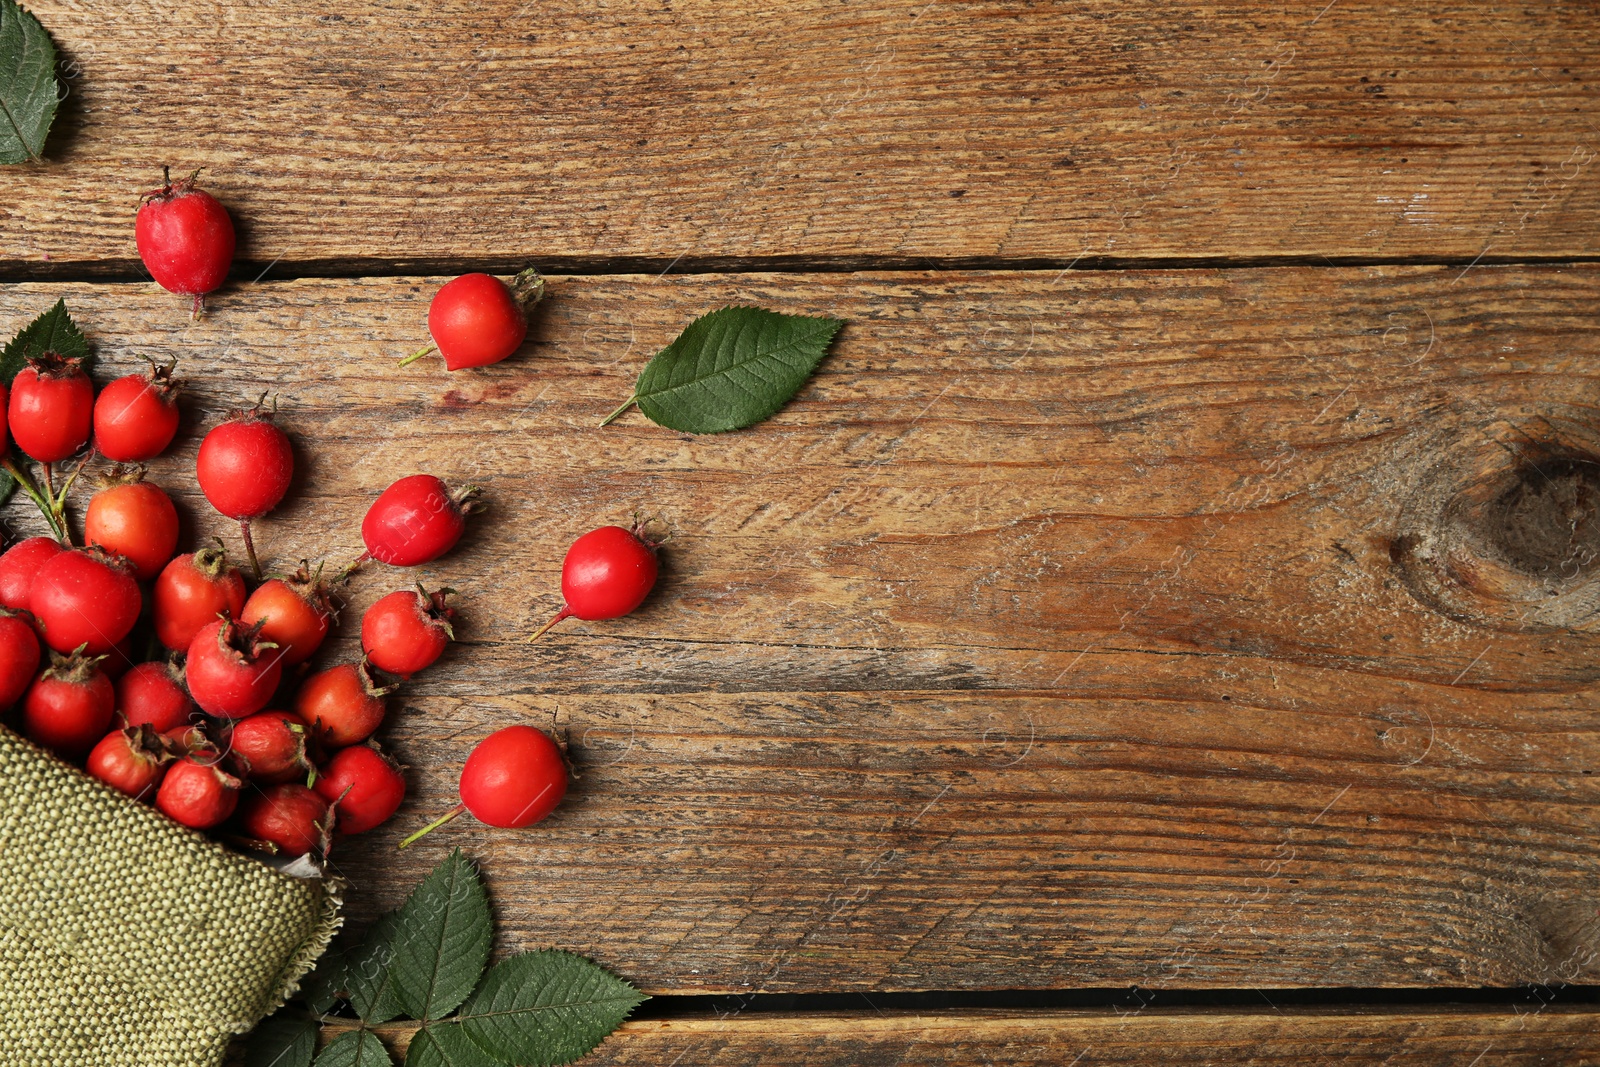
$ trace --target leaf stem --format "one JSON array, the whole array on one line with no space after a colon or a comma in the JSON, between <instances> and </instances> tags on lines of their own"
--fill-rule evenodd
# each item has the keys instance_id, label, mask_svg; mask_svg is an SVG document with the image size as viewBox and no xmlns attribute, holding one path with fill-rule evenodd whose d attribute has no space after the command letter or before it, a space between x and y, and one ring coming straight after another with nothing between
<instances>
[{"instance_id":1,"label":"leaf stem","mask_svg":"<svg viewBox=\"0 0 1600 1067\"><path fill-rule=\"evenodd\" d=\"M35 504L45 518L57 540L63 544L70 545L65 533L52 505L43 495L37 485L22 469L11 456L7 456L0 466L16 480L18 484Z\"/></svg>"},{"instance_id":2,"label":"leaf stem","mask_svg":"<svg viewBox=\"0 0 1600 1067\"><path fill-rule=\"evenodd\" d=\"M467 811L466 805L462 803L457 805L440 817L401 841L397 847L402 850L406 848L427 834L451 821Z\"/></svg>"},{"instance_id":3,"label":"leaf stem","mask_svg":"<svg viewBox=\"0 0 1600 1067\"><path fill-rule=\"evenodd\" d=\"M604 419L599 425L601 427L607 426L620 417L638 402L638 396L634 395Z\"/></svg>"},{"instance_id":4,"label":"leaf stem","mask_svg":"<svg viewBox=\"0 0 1600 1067\"><path fill-rule=\"evenodd\" d=\"M400 360L397 365L400 369L406 367L427 355L435 351L437 347L435 344L431 344L417 352Z\"/></svg>"}]
</instances>

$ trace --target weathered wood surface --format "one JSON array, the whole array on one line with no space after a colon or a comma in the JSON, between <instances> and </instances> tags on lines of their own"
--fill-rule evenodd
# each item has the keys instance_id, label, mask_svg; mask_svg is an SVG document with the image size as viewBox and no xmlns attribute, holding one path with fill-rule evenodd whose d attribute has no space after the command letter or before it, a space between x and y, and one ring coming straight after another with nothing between
<instances>
[{"instance_id":1,"label":"weathered wood surface","mask_svg":"<svg viewBox=\"0 0 1600 1067\"><path fill-rule=\"evenodd\" d=\"M1593 1011L1527 1008L1520 1011L1468 1009L1331 1013L1252 1011L995 1012L932 1014L886 1013L775 1015L748 1013L725 1017L656 1020L627 1023L586 1062L595 1065L716 1065L722 1067L783 1063L817 1067L904 1067L985 1063L1093 1066L1107 1064L1229 1065L1236 1067L1325 1064L1419 1067L1538 1067L1600 1063L1600 1029ZM411 1029L397 1025L384 1029L395 1050L406 1048Z\"/></svg>"},{"instance_id":2,"label":"weathered wood surface","mask_svg":"<svg viewBox=\"0 0 1600 1067\"><path fill-rule=\"evenodd\" d=\"M587 951L652 991L1506 984L1592 979L1600 946L1595 611L1595 412L1600 268L1476 268L558 278L522 355L473 375L391 366L420 337L430 279L272 282L222 294L200 325L152 285L25 285L0 288L0 333L64 294L112 369L176 354L193 386L183 447L156 470L162 485L184 490L201 429L260 387L274 390L303 462L290 504L260 525L259 542L276 559L354 556L363 506L392 477L420 469L483 485L489 506L459 550L421 576L464 590L464 641L405 691L384 737L412 766L413 795L394 828L340 848L357 922L390 904L456 843L485 864L507 948L559 945ZM597 429L646 357L693 315L738 299L850 320L815 383L770 423L731 436L692 439L630 417ZM530 832L490 832L460 823L401 855L392 842L452 801L455 769L476 737L516 718L567 729L582 777L559 814ZM559 560L573 535L640 507L674 530L660 592L632 619L558 629L533 648L521 639L556 608ZM414 577L377 568L359 579L354 610ZM196 538L222 528L190 490L181 501Z\"/></svg>"},{"instance_id":3,"label":"weathered wood surface","mask_svg":"<svg viewBox=\"0 0 1600 1067\"><path fill-rule=\"evenodd\" d=\"M1092 262L1177 257L1520 258L1600 254L1600 184L1595 181L1600 44L1590 3L1451 2L1419 8L1360 0L1295 4L992 4L886 0L847 6L813 0L771 8L702 1L609 7L572 0L345 1L334 9L282 0L220 5L163 0L36 0L31 5L61 45L73 77L47 164L0 172L0 270L133 272L133 202L166 164L199 168L242 222L249 266L360 272L362 264L638 257L663 265L759 257L914 265L971 258Z\"/></svg>"}]
</instances>

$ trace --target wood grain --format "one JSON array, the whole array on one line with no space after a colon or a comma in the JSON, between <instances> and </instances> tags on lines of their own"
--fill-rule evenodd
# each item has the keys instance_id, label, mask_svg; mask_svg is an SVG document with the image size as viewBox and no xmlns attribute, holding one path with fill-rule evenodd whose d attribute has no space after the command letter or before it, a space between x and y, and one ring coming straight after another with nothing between
<instances>
[{"instance_id":1,"label":"wood grain","mask_svg":"<svg viewBox=\"0 0 1600 1067\"><path fill-rule=\"evenodd\" d=\"M433 363L397 373L391 360L415 346L434 279L271 282L224 293L199 325L152 285L26 284L0 290L0 333L65 295L113 373L144 355L181 357L192 388L183 446L157 467L196 537L224 529L186 485L200 431L248 394L273 389L302 460L291 502L260 525L259 544L276 559L353 557L364 504L395 476L420 469L483 485L488 506L459 550L420 576L463 590L464 639L399 698L384 739L411 765L412 797L392 829L347 842L336 855L358 922L389 906L456 843L485 865L507 949L554 945L587 951L652 992L1101 987L1473 985L1580 982L1599 972L1596 667L1594 505L1599 269L1485 267L557 278L523 354L482 372L447 376ZM816 381L770 423L721 438L688 438L631 417L599 430L644 360L695 314L737 299L849 321ZM522 834L457 825L402 855L392 842L453 801L454 771L476 737L515 719L566 730L582 777L556 817ZM521 639L556 609L560 557L574 535L640 507L672 527L661 591L632 619L560 628L532 648ZM352 612L417 576L375 569L358 579Z\"/></svg>"},{"instance_id":2,"label":"wood grain","mask_svg":"<svg viewBox=\"0 0 1600 1067\"><path fill-rule=\"evenodd\" d=\"M217 6L163 0L37 0L31 5L59 42L72 77L47 164L0 172L0 271L132 273L132 209L164 165L199 168L243 224L247 278L270 264L287 273L479 262L711 264L761 260L906 265L983 260L1095 263L1202 257L1450 259L1596 256L1600 220L1596 107L1600 49L1588 3L1449 2L1412 10L1367 0L1270 7L1246 3L1015 5L887 0L846 7L818 0L772 7L692 1L611 8L578 2L348 0L334 12L285 0Z\"/></svg>"}]
</instances>

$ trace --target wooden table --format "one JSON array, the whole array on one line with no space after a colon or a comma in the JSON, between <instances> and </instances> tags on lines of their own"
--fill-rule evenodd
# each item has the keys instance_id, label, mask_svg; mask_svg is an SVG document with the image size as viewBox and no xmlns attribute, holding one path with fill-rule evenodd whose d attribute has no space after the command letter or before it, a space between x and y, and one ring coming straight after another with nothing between
<instances>
[{"instance_id":1,"label":"wooden table","mask_svg":"<svg viewBox=\"0 0 1600 1067\"><path fill-rule=\"evenodd\" d=\"M271 1L35 0L72 74L47 163L0 171L0 333L64 296L110 370L176 355L189 385L185 444L157 467L197 540L225 529L188 485L199 432L264 389L275 393L301 465L291 502L259 527L274 560L353 556L364 504L396 475L421 470L483 485L489 506L461 548L422 576L463 590L463 640L399 699L383 739L410 765L411 797L391 831L348 842L335 856L358 923L395 904L419 875L459 843L487 872L506 949L556 945L589 953L657 997L597 1054L596 1063L1301 1063L1516 1064L1597 1062L1600 522L1600 38L1588 3L1250 4L670 3L348 0L337 7ZM734 301L849 320L815 382L770 423L725 437L691 438L630 417L600 430L644 361L695 315ZM566 730L582 777L558 815L526 833L456 826L399 855L393 841L453 800L454 773L474 739L511 720ZM199 324L139 270L131 213L163 165L198 168L242 225L241 263ZM426 302L445 275L533 264L551 273L550 295L520 356L473 374L392 364L423 339ZM522 638L557 607L560 558L574 535L639 508L673 528L660 591L636 617ZM411 576L377 570L360 578L350 615Z\"/></svg>"}]
</instances>

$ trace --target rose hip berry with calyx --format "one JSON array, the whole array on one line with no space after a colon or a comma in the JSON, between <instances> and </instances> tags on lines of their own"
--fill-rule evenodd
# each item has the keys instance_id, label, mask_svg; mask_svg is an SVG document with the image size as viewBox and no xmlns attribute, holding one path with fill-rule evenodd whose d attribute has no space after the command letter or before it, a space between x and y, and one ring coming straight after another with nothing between
<instances>
[{"instance_id":1,"label":"rose hip berry with calyx","mask_svg":"<svg viewBox=\"0 0 1600 1067\"><path fill-rule=\"evenodd\" d=\"M320 568L314 576L303 563L298 573L288 578L271 578L260 585L247 599L239 620L248 625L261 624L261 637L280 647L285 667L301 664L315 653L327 635L336 612L331 585L320 579Z\"/></svg>"},{"instance_id":2,"label":"rose hip berry with calyx","mask_svg":"<svg viewBox=\"0 0 1600 1067\"><path fill-rule=\"evenodd\" d=\"M281 661L275 646L259 640L258 629L227 620L218 620L201 629L189 646L185 664L185 677L192 700L206 713L219 718L241 719L263 709L270 701L281 677Z\"/></svg>"},{"instance_id":3,"label":"rose hip berry with calyx","mask_svg":"<svg viewBox=\"0 0 1600 1067\"><path fill-rule=\"evenodd\" d=\"M334 820L328 802L304 784L286 783L269 786L245 796L240 804L238 823L249 838L269 844L286 855L295 856L310 854L320 858L327 854Z\"/></svg>"},{"instance_id":4,"label":"rose hip berry with calyx","mask_svg":"<svg viewBox=\"0 0 1600 1067\"><path fill-rule=\"evenodd\" d=\"M128 463L145 461L162 453L172 441L179 424L179 413L176 401L177 387L171 376L175 363L160 367L152 361L150 371L116 379L102 389L93 407L93 428L96 447L100 454L116 462Z\"/></svg>"},{"instance_id":5,"label":"rose hip berry with calyx","mask_svg":"<svg viewBox=\"0 0 1600 1067\"><path fill-rule=\"evenodd\" d=\"M90 775L135 799L143 800L153 796L165 772L166 765L173 757L157 731L145 725L116 730L108 734L93 747L86 761L86 769Z\"/></svg>"},{"instance_id":6,"label":"rose hip berry with calyx","mask_svg":"<svg viewBox=\"0 0 1600 1067\"><path fill-rule=\"evenodd\" d=\"M518 828L534 824L554 810L566 792L569 777L561 749L545 733L528 725L514 725L492 733L476 746L465 762L459 784L460 805L401 842L399 848L405 848L426 834L468 811L482 822L495 827Z\"/></svg>"},{"instance_id":7,"label":"rose hip berry with calyx","mask_svg":"<svg viewBox=\"0 0 1600 1067\"><path fill-rule=\"evenodd\" d=\"M381 670L405 679L435 662L455 636L451 622L457 614L446 602L453 590L442 589L430 594L419 585L417 590L400 590L382 597L367 609L363 616L361 630L362 647L371 663Z\"/></svg>"},{"instance_id":8,"label":"rose hip berry with calyx","mask_svg":"<svg viewBox=\"0 0 1600 1067\"><path fill-rule=\"evenodd\" d=\"M40 568L29 594L32 612L41 625L45 644L63 654L84 647L91 656L107 654L129 634L139 616L142 604L140 591L127 561L94 548L66 550L47 560Z\"/></svg>"},{"instance_id":9,"label":"rose hip berry with calyx","mask_svg":"<svg viewBox=\"0 0 1600 1067\"><path fill-rule=\"evenodd\" d=\"M14 611L31 611L30 593L38 572L44 563L65 550L60 543L51 537L35 536L17 543L0 556L0 605Z\"/></svg>"},{"instance_id":10,"label":"rose hip berry with calyx","mask_svg":"<svg viewBox=\"0 0 1600 1067\"><path fill-rule=\"evenodd\" d=\"M158 733L164 733L188 723L197 710L181 683L181 676L170 662L145 662L134 665L116 681L117 710L124 724L130 728L148 724Z\"/></svg>"},{"instance_id":11,"label":"rose hip berry with calyx","mask_svg":"<svg viewBox=\"0 0 1600 1067\"><path fill-rule=\"evenodd\" d=\"M54 353L32 360L13 379L8 405L8 423L12 438L20 450L39 463L51 464L77 453L89 441L94 403L94 386L77 359L64 358Z\"/></svg>"},{"instance_id":12,"label":"rose hip berry with calyx","mask_svg":"<svg viewBox=\"0 0 1600 1067\"><path fill-rule=\"evenodd\" d=\"M357 745L338 751L321 770L314 787L320 796L334 806L337 813L337 829L341 834L352 835L366 832L387 821L403 802L406 790L402 769L370 745Z\"/></svg>"},{"instance_id":13,"label":"rose hip berry with calyx","mask_svg":"<svg viewBox=\"0 0 1600 1067\"><path fill-rule=\"evenodd\" d=\"M270 511L285 495L292 479L294 467L292 447L286 434L273 420L273 414L259 407L234 414L229 420L212 429L203 440L197 456L196 478L206 498L219 513L239 521L244 542L256 578L262 575L251 538L250 521Z\"/></svg>"},{"instance_id":14,"label":"rose hip berry with calyx","mask_svg":"<svg viewBox=\"0 0 1600 1067\"><path fill-rule=\"evenodd\" d=\"M282 711L270 710L254 714L232 723L227 742L227 751L236 771L243 777L259 783L274 784L306 778L312 767L307 755L308 725L298 714Z\"/></svg>"},{"instance_id":15,"label":"rose hip berry with calyx","mask_svg":"<svg viewBox=\"0 0 1600 1067\"><path fill-rule=\"evenodd\" d=\"M321 743L331 748L339 748L365 740L382 724L386 708L384 698L394 691L394 686L381 686L372 678L367 661L356 664L339 665L314 674L302 683L295 697L294 712L310 726L313 734Z\"/></svg>"},{"instance_id":16,"label":"rose hip berry with calyx","mask_svg":"<svg viewBox=\"0 0 1600 1067\"><path fill-rule=\"evenodd\" d=\"M99 668L99 657L75 653L70 656L52 655L50 666L40 673L24 698L22 709L23 731L28 738L66 758L75 759L84 756L112 727L116 695L112 683Z\"/></svg>"},{"instance_id":17,"label":"rose hip berry with calyx","mask_svg":"<svg viewBox=\"0 0 1600 1067\"><path fill-rule=\"evenodd\" d=\"M529 639L536 640L561 621L573 617L588 621L606 620L627 615L636 609L650 593L658 576L657 550L660 543L645 539L642 526L629 530L616 526L604 526L579 537L569 549L564 559L562 577L563 609Z\"/></svg>"},{"instance_id":18,"label":"rose hip berry with calyx","mask_svg":"<svg viewBox=\"0 0 1600 1067\"><path fill-rule=\"evenodd\" d=\"M458 277L441 287L429 305L428 326L433 344L399 362L403 368L437 348L450 371L496 363L515 353L527 335L529 311L543 298L545 285L538 271L530 268L516 275L510 285L489 274L471 273Z\"/></svg>"},{"instance_id":19,"label":"rose hip berry with calyx","mask_svg":"<svg viewBox=\"0 0 1600 1067\"><path fill-rule=\"evenodd\" d=\"M32 683L40 665L41 651L37 633L26 617L9 610L0 610L0 711L10 708L25 694Z\"/></svg>"},{"instance_id":20,"label":"rose hip berry with calyx","mask_svg":"<svg viewBox=\"0 0 1600 1067\"><path fill-rule=\"evenodd\" d=\"M465 516L471 509L470 499L479 490L469 485L453 495L443 481L433 476L420 474L401 478L386 489L371 506L363 519L362 534L366 549L365 557L395 566L415 566L435 560L453 548L465 530Z\"/></svg>"},{"instance_id":21,"label":"rose hip berry with calyx","mask_svg":"<svg viewBox=\"0 0 1600 1067\"><path fill-rule=\"evenodd\" d=\"M178 760L169 767L159 787L156 797L156 807L170 818L193 829L208 829L222 823L233 814L238 804L242 782L211 761L211 754L202 752Z\"/></svg>"},{"instance_id":22,"label":"rose hip berry with calyx","mask_svg":"<svg viewBox=\"0 0 1600 1067\"><path fill-rule=\"evenodd\" d=\"M174 182L164 167L163 187L143 195L136 219L135 234L139 256L155 281L170 292L194 297L192 316L197 317L202 309L204 296L218 289L225 281L235 250L235 232L228 212L214 197L194 186L198 172Z\"/></svg>"},{"instance_id":23,"label":"rose hip berry with calyx","mask_svg":"<svg viewBox=\"0 0 1600 1067\"><path fill-rule=\"evenodd\" d=\"M154 584L152 592L152 616L158 640L171 651L186 652L198 631L224 615L231 619L239 618L246 600L246 586L240 571L228 565L225 551L219 547L177 556L164 569Z\"/></svg>"},{"instance_id":24,"label":"rose hip berry with calyx","mask_svg":"<svg viewBox=\"0 0 1600 1067\"><path fill-rule=\"evenodd\" d=\"M154 579L173 558L179 535L179 519L173 503L164 491L152 483L143 480L143 468L135 468L130 471L118 470L106 486L92 497L84 516L84 541L125 558L134 565L136 579L143 581Z\"/></svg>"}]
</instances>

